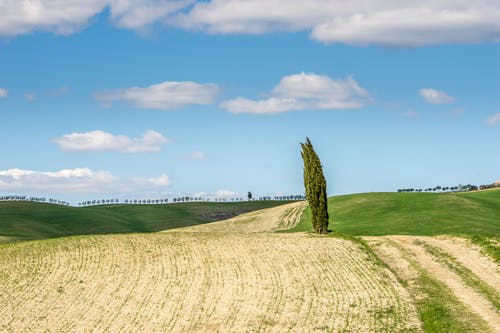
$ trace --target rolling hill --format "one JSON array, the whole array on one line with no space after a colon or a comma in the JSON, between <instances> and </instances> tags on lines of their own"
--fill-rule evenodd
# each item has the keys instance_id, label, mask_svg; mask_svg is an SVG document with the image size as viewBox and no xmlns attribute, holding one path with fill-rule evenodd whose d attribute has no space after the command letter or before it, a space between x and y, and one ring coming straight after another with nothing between
<instances>
[{"instance_id":1,"label":"rolling hill","mask_svg":"<svg viewBox=\"0 0 500 333\"><path fill-rule=\"evenodd\" d=\"M26 203L2 203L0 207L0 234L23 239L50 238L25 242L5 242L0 244L0 303L0 331L28 331L33 332L87 330L112 331L167 331L190 332L225 331L294 332L313 331L348 332L497 332L500 325L500 285L498 256L491 257L467 237L443 236L421 236L429 234L493 235L491 247L498 253L499 191L449 194L373 193L330 197L334 231L343 231L324 236L301 232L276 232L295 225L301 220L295 231L311 230L307 210L301 215L305 202L298 202L248 213L221 222L205 223L218 217L226 217L248 210L262 208L262 203L207 204L197 203L150 206L132 206L122 205L78 208Z\"/></svg>"},{"instance_id":2,"label":"rolling hill","mask_svg":"<svg viewBox=\"0 0 500 333\"><path fill-rule=\"evenodd\" d=\"M400 234L426 236L444 234L456 234L486 236L500 235L500 189L475 192L438 194L440 193L366 193L338 196L329 198L329 206L331 219L330 226L335 231L355 236L375 236ZM27 240L60 237L75 235L145 232L152 232L200 224L224 219L248 212L277 206L288 202L274 201L257 201L234 203L188 203L161 205L108 205L79 208L27 202L0 202L0 236L5 238ZM306 209L301 223L290 231L306 231L311 229L309 218L310 212Z\"/></svg>"},{"instance_id":3,"label":"rolling hill","mask_svg":"<svg viewBox=\"0 0 500 333\"><path fill-rule=\"evenodd\" d=\"M410 235L427 236L445 234L456 234L486 236L495 236L500 235L500 190L488 190L484 191L459 193L367 193L329 197L330 228L338 232L355 236ZM309 220L310 211L306 210L300 224L291 231L308 230L312 229Z\"/></svg>"},{"instance_id":4,"label":"rolling hill","mask_svg":"<svg viewBox=\"0 0 500 333\"><path fill-rule=\"evenodd\" d=\"M29 202L0 202L0 239L33 240L78 235L108 234L146 232L153 232L194 225L225 219L244 213L289 203L289 201L253 201L251 202L223 203L185 203L161 205L107 205L79 208Z\"/></svg>"}]
</instances>

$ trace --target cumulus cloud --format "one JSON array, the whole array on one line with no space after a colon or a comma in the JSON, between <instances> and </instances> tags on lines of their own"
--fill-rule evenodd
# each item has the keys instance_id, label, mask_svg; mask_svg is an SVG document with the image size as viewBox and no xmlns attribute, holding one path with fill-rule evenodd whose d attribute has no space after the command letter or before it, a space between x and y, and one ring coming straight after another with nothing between
<instances>
[{"instance_id":1,"label":"cumulus cloud","mask_svg":"<svg viewBox=\"0 0 500 333\"><path fill-rule=\"evenodd\" d=\"M310 30L312 39L326 43L343 43L360 45L371 44L417 46L447 43L465 43L496 42L500 41L500 3L495 0L475 0L465 1L450 0L436 1L426 0L415 2L392 0L367 1L361 0L344 1L340 0L319 0L299 1L277 0L214 0L198 2L189 10L169 19L169 23L180 27L205 31L212 33L235 34L260 34L275 31L291 31Z\"/></svg>"},{"instance_id":2,"label":"cumulus cloud","mask_svg":"<svg viewBox=\"0 0 500 333\"><path fill-rule=\"evenodd\" d=\"M0 99L2 98L6 98L8 95L8 90L4 89L5 88L0 88Z\"/></svg>"},{"instance_id":3,"label":"cumulus cloud","mask_svg":"<svg viewBox=\"0 0 500 333\"><path fill-rule=\"evenodd\" d=\"M446 104L451 103L455 101L455 98L445 93L445 92L433 89L425 88L427 89L421 89L420 88L419 93L428 103L435 104Z\"/></svg>"},{"instance_id":4,"label":"cumulus cloud","mask_svg":"<svg viewBox=\"0 0 500 333\"><path fill-rule=\"evenodd\" d=\"M140 138L133 138L123 135L115 135L100 130L90 131L90 132L66 134L53 140L63 151L117 151L127 153L133 153L156 152L160 150L162 145L170 143L172 141L159 133L153 130L146 130Z\"/></svg>"},{"instance_id":5,"label":"cumulus cloud","mask_svg":"<svg viewBox=\"0 0 500 333\"><path fill-rule=\"evenodd\" d=\"M490 126L494 126L495 125L500 124L500 113L497 113L487 118L485 121L486 124Z\"/></svg>"},{"instance_id":6,"label":"cumulus cloud","mask_svg":"<svg viewBox=\"0 0 500 333\"><path fill-rule=\"evenodd\" d=\"M220 107L232 113L269 114L274 114L297 110L348 109L359 108L371 102L371 100L368 92L363 88L351 77L344 79L332 79L328 76L304 73L301 73L283 77L280 82L270 93L271 97L266 99L258 100L253 100L240 97L220 103Z\"/></svg>"},{"instance_id":7,"label":"cumulus cloud","mask_svg":"<svg viewBox=\"0 0 500 333\"><path fill-rule=\"evenodd\" d=\"M443 4L439 2L427 3L427 6L422 6L420 2L416 3L400 2L407 7L385 8L368 12L357 12L350 15L335 17L327 22L314 26L311 35L313 39L327 43L343 43L359 45L376 44L383 45L420 46L440 44L465 44L485 42L497 42L500 37L500 5L486 2L472 1L468 4L459 4L449 1Z\"/></svg>"},{"instance_id":8,"label":"cumulus cloud","mask_svg":"<svg viewBox=\"0 0 500 333\"><path fill-rule=\"evenodd\" d=\"M36 31L48 31L64 35L76 32L84 28L91 22L93 17L108 9L111 13L110 20L120 27L131 29L142 29L156 21L164 19L179 10L193 3L195 0L74 0L70 1L58 0L31 0L27 1L13 0L1 0L0 5L0 35L7 36L13 36L30 33Z\"/></svg>"},{"instance_id":9,"label":"cumulus cloud","mask_svg":"<svg viewBox=\"0 0 500 333\"><path fill-rule=\"evenodd\" d=\"M121 101L132 105L139 108L157 109L166 110L180 108L191 105L207 105L213 103L219 91L219 87L215 84L211 83L201 84L190 81L179 82L171 81L167 81L162 83L149 86L144 88L140 87L132 87L130 88L98 92L94 94L95 98L105 104L115 101Z\"/></svg>"},{"instance_id":10,"label":"cumulus cloud","mask_svg":"<svg viewBox=\"0 0 500 333\"><path fill-rule=\"evenodd\" d=\"M109 9L111 21L118 27L139 30L157 22L186 29L225 34L260 34L278 31L311 31L311 38L324 43L343 43L359 45L373 44L386 45L419 46L438 44L496 42L500 41L500 3L496 0L422 0L417 2L394 0L369 1L365 0L310 0L306 1L288 0L216 0L206 1L184 0L34 0L27 1L12 0L1 0L0 5L0 35L9 36L30 33L38 30L54 32L60 34L70 34L89 25L93 17Z\"/></svg>"},{"instance_id":11,"label":"cumulus cloud","mask_svg":"<svg viewBox=\"0 0 500 333\"><path fill-rule=\"evenodd\" d=\"M92 17L102 11L106 7L106 2L98 0L75 0L71 1L51 0L34 0L30 1L8 0L3 0L0 4L0 35L12 36L29 33L36 30L42 30L54 32L58 34L71 34L85 26Z\"/></svg>"},{"instance_id":12,"label":"cumulus cloud","mask_svg":"<svg viewBox=\"0 0 500 333\"><path fill-rule=\"evenodd\" d=\"M243 113L260 114L273 114L302 109L304 107L299 103L301 102L294 99L276 98L271 98L263 100L253 100L240 97L234 99L225 101L220 104L220 107L230 112L237 114Z\"/></svg>"},{"instance_id":13,"label":"cumulus cloud","mask_svg":"<svg viewBox=\"0 0 500 333\"><path fill-rule=\"evenodd\" d=\"M156 178L141 178L121 179L113 175L108 171L96 171L86 168L78 168L74 169L67 169L51 172L47 172L17 169L0 170L0 190L7 191L32 192L45 193L54 193L74 195L95 194L128 193L152 190L152 189L167 188L170 184L170 180L168 176L163 174Z\"/></svg>"},{"instance_id":14,"label":"cumulus cloud","mask_svg":"<svg viewBox=\"0 0 500 333\"><path fill-rule=\"evenodd\" d=\"M117 26L130 29L141 29L158 20L162 19L179 10L195 2L194 0L170 0L166 1L150 0L144 0L140 1L134 0L110 0L111 18L112 20Z\"/></svg>"}]
</instances>

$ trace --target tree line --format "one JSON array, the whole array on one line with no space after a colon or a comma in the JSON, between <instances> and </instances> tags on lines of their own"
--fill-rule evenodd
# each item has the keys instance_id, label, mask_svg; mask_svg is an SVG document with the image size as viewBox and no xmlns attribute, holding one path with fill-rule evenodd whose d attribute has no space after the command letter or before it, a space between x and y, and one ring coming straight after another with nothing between
<instances>
[{"instance_id":1,"label":"tree line","mask_svg":"<svg viewBox=\"0 0 500 333\"><path fill-rule=\"evenodd\" d=\"M270 200L281 201L292 201L305 200L305 195L287 195L285 196L262 196L258 198L250 198L246 200L242 197L222 198L198 197L185 196L168 199L169 198L157 199L125 199L121 202L118 198L86 200L78 203L78 206L90 206L108 204L142 204L140 205L149 204L163 204L174 203L197 202L232 202L255 201L266 201Z\"/></svg>"},{"instance_id":2,"label":"tree line","mask_svg":"<svg viewBox=\"0 0 500 333\"><path fill-rule=\"evenodd\" d=\"M42 197L38 197L22 195L1 195L0 197L0 201L26 201L33 202L48 203L62 205L67 206L71 205L68 202L51 198Z\"/></svg>"},{"instance_id":3,"label":"tree line","mask_svg":"<svg viewBox=\"0 0 500 333\"><path fill-rule=\"evenodd\" d=\"M117 198L108 198L87 200L79 202L77 205L81 207L110 204L157 204L178 203L191 202L241 202L245 201L244 197L220 198L200 197L182 196L182 197L155 199L127 199L121 200ZM0 195L0 201L24 201L46 203L57 204L59 205L70 206L70 203L66 201L51 198L22 195ZM281 196L262 196L258 198L252 198L246 199L246 201L266 201L270 200L279 201L297 201L306 199L305 195L285 195Z\"/></svg>"},{"instance_id":4,"label":"tree line","mask_svg":"<svg viewBox=\"0 0 500 333\"><path fill-rule=\"evenodd\" d=\"M495 184L482 185L478 186L470 184L466 185L460 185L448 187L449 186L443 186L445 187L439 186L431 187L423 189L419 188L408 188L398 189L397 192L465 192L472 191L489 189L493 188L500 187L498 184L494 183Z\"/></svg>"}]
</instances>

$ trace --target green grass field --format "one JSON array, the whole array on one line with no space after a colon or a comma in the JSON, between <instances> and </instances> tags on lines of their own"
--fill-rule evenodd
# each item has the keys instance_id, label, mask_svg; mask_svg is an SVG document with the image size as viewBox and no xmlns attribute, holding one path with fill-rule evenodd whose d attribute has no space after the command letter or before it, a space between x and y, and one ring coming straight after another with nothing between
<instances>
[{"instance_id":1,"label":"green grass field","mask_svg":"<svg viewBox=\"0 0 500 333\"><path fill-rule=\"evenodd\" d=\"M370 193L347 195L329 198L329 206L331 219L330 228L337 232L355 236L373 236L398 234L423 235L455 234L481 236L500 236L500 190L490 190L477 192L440 194L432 193ZM75 235L144 232L152 232L199 224L221 219L226 214L237 214L276 206L286 202L277 201L257 201L236 203L187 203L163 205L109 205L80 208L25 202L0 202L0 236L12 239L40 239ZM306 209L300 224L290 231L310 231L310 212Z\"/></svg>"},{"instance_id":2,"label":"green grass field","mask_svg":"<svg viewBox=\"0 0 500 333\"><path fill-rule=\"evenodd\" d=\"M200 224L222 219L234 215L280 205L289 202L277 201L254 201L250 202L226 203L185 203L161 205L106 205L81 208L29 202L0 202L0 241L4 237L8 239L25 240L40 239L78 235L147 232L152 232Z\"/></svg>"},{"instance_id":3,"label":"green grass field","mask_svg":"<svg viewBox=\"0 0 500 333\"><path fill-rule=\"evenodd\" d=\"M329 198L330 224L330 229L342 233L357 236L372 236L402 234L423 236L428 235L453 234L487 236L500 236L500 190L489 190L476 192L439 194L433 193L368 193L339 196ZM306 210L300 224L293 231L306 231L311 230L310 219L310 212Z\"/></svg>"}]
</instances>

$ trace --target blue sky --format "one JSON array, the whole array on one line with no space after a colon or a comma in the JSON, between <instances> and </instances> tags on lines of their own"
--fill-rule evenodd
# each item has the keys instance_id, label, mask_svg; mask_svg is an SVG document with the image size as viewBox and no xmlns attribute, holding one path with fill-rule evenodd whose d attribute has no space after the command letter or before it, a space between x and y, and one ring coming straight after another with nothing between
<instances>
[{"instance_id":1,"label":"blue sky","mask_svg":"<svg viewBox=\"0 0 500 333\"><path fill-rule=\"evenodd\" d=\"M135 198L202 194L208 196L245 196L248 190L258 195L303 194L302 169L299 143L310 137L322 161L330 195L371 191L393 191L399 188L465 184L488 184L500 178L500 5L494 1L425 1L418 7L391 0L371 2L355 1L346 9L337 1L292 2L273 0L268 2L227 0L207 1L108 1L76 0L68 4L53 0L25 2L0 0L0 189L0 193L45 195L72 201L104 197Z\"/></svg>"}]
</instances>

